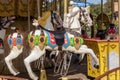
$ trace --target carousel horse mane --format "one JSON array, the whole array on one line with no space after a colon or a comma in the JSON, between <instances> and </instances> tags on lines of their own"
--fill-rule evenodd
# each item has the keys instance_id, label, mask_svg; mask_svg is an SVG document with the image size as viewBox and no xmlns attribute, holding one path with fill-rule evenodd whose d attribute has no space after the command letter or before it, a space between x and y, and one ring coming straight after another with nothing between
<instances>
[{"instance_id":1,"label":"carousel horse mane","mask_svg":"<svg viewBox=\"0 0 120 80\"><path fill-rule=\"evenodd\" d=\"M63 30L63 22L58 12L56 11L51 11L51 22L54 28L54 31L58 32L62 32Z\"/></svg>"}]
</instances>

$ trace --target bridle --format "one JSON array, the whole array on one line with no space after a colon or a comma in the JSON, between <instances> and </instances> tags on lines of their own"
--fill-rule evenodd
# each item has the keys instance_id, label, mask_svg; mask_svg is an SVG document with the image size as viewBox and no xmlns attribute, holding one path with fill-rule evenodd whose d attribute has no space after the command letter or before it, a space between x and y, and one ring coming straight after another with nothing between
<instances>
[{"instance_id":1,"label":"bridle","mask_svg":"<svg viewBox=\"0 0 120 80\"><path fill-rule=\"evenodd\" d=\"M50 21L57 25L60 25L61 23L59 19L60 18L56 13L52 13L51 15L51 19L53 20Z\"/></svg>"},{"instance_id":2,"label":"bridle","mask_svg":"<svg viewBox=\"0 0 120 80\"><path fill-rule=\"evenodd\" d=\"M58 29L63 27L63 23L61 18L56 12L52 12L51 15L51 23L52 23L54 28Z\"/></svg>"}]
</instances>

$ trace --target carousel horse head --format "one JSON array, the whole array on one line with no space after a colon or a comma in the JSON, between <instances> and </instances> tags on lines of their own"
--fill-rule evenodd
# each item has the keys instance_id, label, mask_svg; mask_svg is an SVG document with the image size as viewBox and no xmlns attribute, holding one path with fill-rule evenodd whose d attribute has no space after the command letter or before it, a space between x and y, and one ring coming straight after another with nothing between
<instances>
[{"instance_id":1,"label":"carousel horse head","mask_svg":"<svg viewBox=\"0 0 120 80\"><path fill-rule=\"evenodd\" d=\"M88 26L88 27L93 25L93 22L88 11L87 7L79 7L78 11L77 9L76 12L69 12L69 13L64 16L64 27L68 28L69 26L74 24L75 25L79 26L79 24L77 23L73 23L79 20L80 24L80 26ZM71 11L75 8L71 8L73 9L70 9L70 11ZM79 16L77 15L80 14ZM70 15L69 16L69 14L70 14ZM71 17L71 15L72 15L72 16ZM74 17L75 17L75 18L74 19ZM77 18L76 19L76 17L77 17Z\"/></svg>"},{"instance_id":2,"label":"carousel horse head","mask_svg":"<svg viewBox=\"0 0 120 80\"><path fill-rule=\"evenodd\" d=\"M87 7L80 7L80 16L81 14L80 18L80 22L84 24L82 25L88 26L88 27L93 25L93 22L91 16L88 11Z\"/></svg>"},{"instance_id":3,"label":"carousel horse head","mask_svg":"<svg viewBox=\"0 0 120 80\"><path fill-rule=\"evenodd\" d=\"M46 25L45 26L41 24L45 22L42 21L45 20L44 17L44 16L39 19L40 20L34 19L33 22L33 26L39 27L37 26L40 25L45 28L49 30L56 31L60 31L63 27L63 23L61 18L58 12L56 11L51 11L50 14L50 18L47 19L49 20L46 20ZM52 23L52 27L51 25ZM45 17L46 18L46 15ZM52 28L53 28L53 29L52 30Z\"/></svg>"},{"instance_id":4,"label":"carousel horse head","mask_svg":"<svg viewBox=\"0 0 120 80\"><path fill-rule=\"evenodd\" d=\"M51 22L53 25L54 29L59 31L60 30L63 28L63 23L61 18L58 12L56 11L51 11Z\"/></svg>"},{"instance_id":5,"label":"carousel horse head","mask_svg":"<svg viewBox=\"0 0 120 80\"><path fill-rule=\"evenodd\" d=\"M109 25L106 30L106 38L107 40L111 39L115 39L117 35L117 26L114 24L109 24Z\"/></svg>"},{"instance_id":6,"label":"carousel horse head","mask_svg":"<svg viewBox=\"0 0 120 80\"><path fill-rule=\"evenodd\" d=\"M15 17L14 16L10 16L8 17L4 17L0 19L0 29L3 28L5 29L9 27L10 23L14 22Z\"/></svg>"}]
</instances>

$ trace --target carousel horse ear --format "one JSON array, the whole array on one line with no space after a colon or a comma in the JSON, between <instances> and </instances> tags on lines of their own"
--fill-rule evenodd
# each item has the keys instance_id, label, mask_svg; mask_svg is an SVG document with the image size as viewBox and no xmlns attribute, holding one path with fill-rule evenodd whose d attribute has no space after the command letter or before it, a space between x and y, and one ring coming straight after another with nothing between
<instances>
[{"instance_id":1,"label":"carousel horse ear","mask_svg":"<svg viewBox=\"0 0 120 80\"><path fill-rule=\"evenodd\" d=\"M32 25L36 27L39 25L38 20L34 19Z\"/></svg>"}]
</instances>

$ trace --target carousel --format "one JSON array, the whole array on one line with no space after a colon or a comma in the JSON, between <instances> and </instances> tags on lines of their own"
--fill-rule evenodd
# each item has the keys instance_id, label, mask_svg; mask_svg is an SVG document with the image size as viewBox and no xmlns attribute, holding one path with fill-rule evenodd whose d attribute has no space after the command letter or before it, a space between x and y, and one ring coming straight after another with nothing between
<instances>
[{"instance_id":1,"label":"carousel","mask_svg":"<svg viewBox=\"0 0 120 80\"><path fill-rule=\"evenodd\" d=\"M93 18L90 13L90 4L86 0L83 2L76 0L52 0L21 0L17 1L13 0L8 0L3 1L1 0L0 3L1 8L0 9L2 11L0 14L1 17L0 22L1 25L0 28L0 80L73 80L71 79L78 80L120 80L120 67L119 69L120 61L119 63L120 58L119 49L119 34L118 27L120 25L120 21L118 25L113 24L113 18L110 19L103 11L103 0L101 0L101 13L99 14L94 22ZM95 22L98 27L97 33L93 35L94 31L93 29ZM105 30L102 28L105 27ZM64 9L62 8L64 5ZM120 1L117 2L120 3Z\"/></svg>"}]
</instances>

